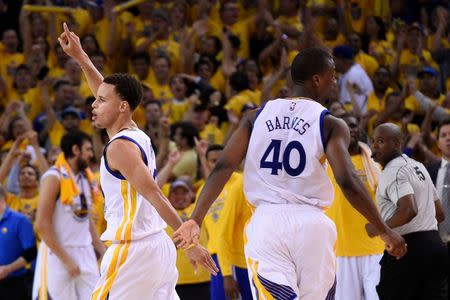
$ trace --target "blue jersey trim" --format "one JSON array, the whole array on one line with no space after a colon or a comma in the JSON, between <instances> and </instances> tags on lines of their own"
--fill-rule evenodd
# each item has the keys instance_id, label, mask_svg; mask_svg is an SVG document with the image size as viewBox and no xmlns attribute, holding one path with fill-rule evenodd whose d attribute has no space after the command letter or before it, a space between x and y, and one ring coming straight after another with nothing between
<instances>
[{"instance_id":1,"label":"blue jersey trim","mask_svg":"<svg viewBox=\"0 0 450 300\"><path fill-rule=\"evenodd\" d=\"M320 117L320 129L321 139L323 147L324 153L326 150L325 132L324 130L324 120L326 115L331 113L326 109L322 111Z\"/></svg>"},{"instance_id":2,"label":"blue jersey trim","mask_svg":"<svg viewBox=\"0 0 450 300\"><path fill-rule=\"evenodd\" d=\"M266 101L258 110L255 117L254 123L255 123L260 114L263 110L265 107L267 103Z\"/></svg>"},{"instance_id":3,"label":"blue jersey trim","mask_svg":"<svg viewBox=\"0 0 450 300\"><path fill-rule=\"evenodd\" d=\"M138 142L131 138L127 136L120 136L111 141L104 147L103 154L105 166L108 172L115 177L120 180L124 180L126 179L119 171L115 171L110 168L107 161L106 152L107 148L111 142L112 142L117 139L124 139L129 141L133 143L138 146L141 152L145 165L148 165L148 161L147 156L144 150Z\"/></svg>"}]
</instances>

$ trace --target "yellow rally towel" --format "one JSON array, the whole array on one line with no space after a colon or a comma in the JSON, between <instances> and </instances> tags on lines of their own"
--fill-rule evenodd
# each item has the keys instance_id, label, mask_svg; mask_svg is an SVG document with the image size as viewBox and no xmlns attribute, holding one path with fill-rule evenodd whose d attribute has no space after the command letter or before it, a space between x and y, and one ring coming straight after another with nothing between
<instances>
[{"instance_id":1,"label":"yellow rally towel","mask_svg":"<svg viewBox=\"0 0 450 300\"><path fill-rule=\"evenodd\" d=\"M378 179L381 173L381 169L380 165L373 160L371 156L372 156L372 152L369 146L363 142L359 142L358 144L361 149L362 159L366 175L367 175L368 182L373 191L375 191L377 187L378 181Z\"/></svg>"},{"instance_id":2,"label":"yellow rally towel","mask_svg":"<svg viewBox=\"0 0 450 300\"><path fill-rule=\"evenodd\" d=\"M71 205L75 197L79 196L80 192L74 179L72 171L62 152L58 157L56 161L54 166L58 169L61 175L60 180L60 195L61 203L65 205ZM100 198L101 196L98 187L98 185L91 170L88 168L85 169L85 174L88 180L91 190L92 197L94 203L99 203L97 202L102 200Z\"/></svg>"}]
</instances>

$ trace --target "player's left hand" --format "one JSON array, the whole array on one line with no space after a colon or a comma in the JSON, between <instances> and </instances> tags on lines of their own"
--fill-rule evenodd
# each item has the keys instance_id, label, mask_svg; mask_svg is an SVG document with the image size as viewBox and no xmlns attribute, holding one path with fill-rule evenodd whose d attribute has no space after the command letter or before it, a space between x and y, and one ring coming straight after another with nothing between
<instances>
[{"instance_id":1,"label":"player's left hand","mask_svg":"<svg viewBox=\"0 0 450 300\"><path fill-rule=\"evenodd\" d=\"M193 244L197 246L200 235L200 228L198 224L192 218L182 224L173 234L173 240L176 245L178 249L186 249Z\"/></svg>"},{"instance_id":2,"label":"player's left hand","mask_svg":"<svg viewBox=\"0 0 450 300\"><path fill-rule=\"evenodd\" d=\"M186 254L190 262L194 267L194 270L196 274L198 270L197 268L197 264L201 265L214 276L217 275L218 269L214 261L207 250L202 246L201 245L197 245L193 247L186 250Z\"/></svg>"}]
</instances>

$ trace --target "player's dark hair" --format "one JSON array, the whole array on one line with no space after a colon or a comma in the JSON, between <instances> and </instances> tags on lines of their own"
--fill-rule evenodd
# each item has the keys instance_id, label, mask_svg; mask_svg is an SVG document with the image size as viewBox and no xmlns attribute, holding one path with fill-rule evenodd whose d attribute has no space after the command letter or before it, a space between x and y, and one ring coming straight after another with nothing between
<instances>
[{"instance_id":1,"label":"player's dark hair","mask_svg":"<svg viewBox=\"0 0 450 300\"><path fill-rule=\"evenodd\" d=\"M328 68L330 68L330 61L332 61L332 57L330 53L325 50L321 48L307 48L300 51L294 59L291 66L291 76L294 83L298 85L303 84L307 81L311 79L313 75L321 74Z\"/></svg>"},{"instance_id":2,"label":"player's dark hair","mask_svg":"<svg viewBox=\"0 0 450 300\"><path fill-rule=\"evenodd\" d=\"M224 146L219 144L211 144L213 145L209 145L205 154L205 157L208 157L208 154L213 151L222 151L224 148Z\"/></svg>"},{"instance_id":3,"label":"player's dark hair","mask_svg":"<svg viewBox=\"0 0 450 300\"><path fill-rule=\"evenodd\" d=\"M122 73L117 73L108 76L104 78L103 82L109 84L115 85L115 90L121 99L129 103L131 110L134 111L141 101L143 96L142 84L132 76L128 74Z\"/></svg>"},{"instance_id":4,"label":"player's dark hair","mask_svg":"<svg viewBox=\"0 0 450 300\"><path fill-rule=\"evenodd\" d=\"M66 159L73 157L74 155L72 148L75 145L79 147L81 150L82 144L86 141L92 142L90 137L85 133L80 131L74 130L76 131L71 131L64 135L62 138L60 143L62 152L63 152Z\"/></svg>"}]
</instances>

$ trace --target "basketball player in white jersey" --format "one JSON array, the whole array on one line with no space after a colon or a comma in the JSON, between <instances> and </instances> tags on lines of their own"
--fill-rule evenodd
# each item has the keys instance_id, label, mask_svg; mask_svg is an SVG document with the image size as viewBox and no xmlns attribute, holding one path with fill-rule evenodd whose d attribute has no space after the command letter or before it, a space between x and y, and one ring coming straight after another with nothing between
<instances>
[{"instance_id":1,"label":"basketball player in white jersey","mask_svg":"<svg viewBox=\"0 0 450 300\"><path fill-rule=\"evenodd\" d=\"M92 105L92 119L95 126L106 129L110 140L105 147L101 162L100 175L101 185L105 198L105 218L107 222L106 230L100 239L113 242L104 255L101 267L101 277L92 295L92 299L159 299L163 300L178 299L175 289L178 275L176 268L176 250L174 244L164 231L167 222L176 231L182 222L176 211L158 187L155 181L156 172L155 157L149 137L137 128L131 117L133 111L138 105L142 97L142 84L128 74L114 74L104 78L94 66L82 48L78 37L64 25L64 30L59 39L62 49L80 64L96 99ZM206 249L198 245L192 245L186 252L191 261L197 261L214 274L218 271Z\"/></svg>"},{"instance_id":2,"label":"basketball player in white jersey","mask_svg":"<svg viewBox=\"0 0 450 300\"><path fill-rule=\"evenodd\" d=\"M174 235L175 240L181 240L180 247L197 241L200 225L211 204L219 193L231 174L245 157L244 176L244 189L247 198L256 209L246 229L246 239L245 252L254 299L334 299L335 271L333 246L336 238L336 230L331 220L325 216L324 211L330 205L333 198L333 189L326 173L325 160L329 161L337 181L350 203L376 227L380 229L388 251L399 258L407 252L403 239L386 226L382 220L367 191L355 172L348 151L350 136L345 122L330 115L322 105L314 101L326 98L335 83L334 59L325 51L318 48L309 48L301 51L294 60L291 69L295 98L279 99L267 102L265 106L246 115L232 138L226 146L220 159L207 180L191 219L183 224Z\"/></svg>"},{"instance_id":3,"label":"basketball player in white jersey","mask_svg":"<svg viewBox=\"0 0 450 300\"><path fill-rule=\"evenodd\" d=\"M39 249L33 287L33 299L74 300L88 299L92 292L99 277L98 265L94 247L98 255L102 256L105 251L105 247L99 239L94 223L90 218L90 212L93 201L93 191L85 170L93 156L92 142L88 136L81 132L70 132L61 138L61 146L67 165L60 167L56 164L43 174L41 181L39 202L37 212L36 225L42 240ZM63 202L61 194L67 194L62 190L68 187L62 181L71 177L79 192L77 196L71 197L70 202Z\"/></svg>"}]
</instances>

